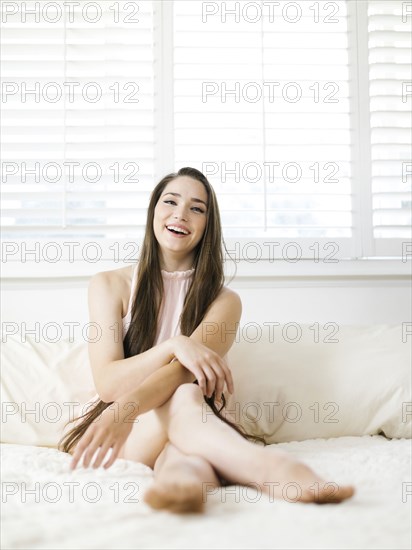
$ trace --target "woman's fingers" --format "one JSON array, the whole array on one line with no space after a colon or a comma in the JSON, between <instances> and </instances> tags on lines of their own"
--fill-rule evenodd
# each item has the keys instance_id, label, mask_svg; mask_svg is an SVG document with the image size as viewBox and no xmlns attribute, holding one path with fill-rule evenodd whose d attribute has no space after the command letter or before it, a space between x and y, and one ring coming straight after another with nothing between
<instances>
[{"instance_id":1,"label":"woman's fingers","mask_svg":"<svg viewBox=\"0 0 412 550\"><path fill-rule=\"evenodd\" d=\"M93 468L98 468L102 463L107 453L112 446L112 444L108 443L104 443L101 447L99 452L93 464Z\"/></svg>"},{"instance_id":2,"label":"woman's fingers","mask_svg":"<svg viewBox=\"0 0 412 550\"><path fill-rule=\"evenodd\" d=\"M93 435L90 431L90 434L87 430L86 432L79 441L75 449L70 467L73 471L75 469L83 453L88 446L91 441L93 437Z\"/></svg>"},{"instance_id":3,"label":"woman's fingers","mask_svg":"<svg viewBox=\"0 0 412 550\"><path fill-rule=\"evenodd\" d=\"M101 443L101 438L96 437L91 441L83 458L83 467L88 468L93 457L96 451L100 446L102 442Z\"/></svg>"},{"instance_id":4,"label":"woman's fingers","mask_svg":"<svg viewBox=\"0 0 412 550\"><path fill-rule=\"evenodd\" d=\"M206 377L206 381L207 385L206 392L207 397L211 397L215 389L216 384L217 380L217 373L216 375L214 369L208 366L209 365L204 365L203 368L203 372L205 373Z\"/></svg>"},{"instance_id":5,"label":"woman's fingers","mask_svg":"<svg viewBox=\"0 0 412 550\"><path fill-rule=\"evenodd\" d=\"M204 375L203 376L203 371L199 368L192 368L191 372L195 375L197 381L199 386L202 391L203 395L207 394L206 393L206 379Z\"/></svg>"},{"instance_id":6,"label":"woman's fingers","mask_svg":"<svg viewBox=\"0 0 412 550\"><path fill-rule=\"evenodd\" d=\"M218 357L222 368L225 374L225 378L227 387L229 392L233 395L234 390L234 386L232 374L226 363L224 359Z\"/></svg>"},{"instance_id":7,"label":"woman's fingers","mask_svg":"<svg viewBox=\"0 0 412 550\"><path fill-rule=\"evenodd\" d=\"M113 464L117 457L120 451L120 449L122 445L121 443L116 443L112 448L112 452L110 457L103 466L106 469L110 467Z\"/></svg>"},{"instance_id":8,"label":"woman's fingers","mask_svg":"<svg viewBox=\"0 0 412 550\"><path fill-rule=\"evenodd\" d=\"M217 353L209 349L205 355L199 357L197 361L186 362L186 366L194 375L204 396L210 397L215 391L219 400L226 384L228 391L233 394L234 390L233 378L231 372L226 363ZM183 361L181 365L185 364Z\"/></svg>"},{"instance_id":9,"label":"woman's fingers","mask_svg":"<svg viewBox=\"0 0 412 550\"><path fill-rule=\"evenodd\" d=\"M198 379L199 384L202 388L203 394L209 396L210 398L214 391L219 399L219 401L224 389L225 382L230 393L233 393L233 379L230 371L222 359L216 354L215 360L210 360L206 363L204 362L201 367L202 372L206 375L206 387L204 391Z\"/></svg>"},{"instance_id":10,"label":"woman's fingers","mask_svg":"<svg viewBox=\"0 0 412 550\"><path fill-rule=\"evenodd\" d=\"M214 374L213 384L211 383L209 387L209 396L210 398L215 391L215 396L221 395L217 393L224 387L225 379L225 374L223 370L217 362L211 364Z\"/></svg>"},{"instance_id":11,"label":"woman's fingers","mask_svg":"<svg viewBox=\"0 0 412 550\"><path fill-rule=\"evenodd\" d=\"M232 376L230 371L222 359L218 355L216 361L213 365L216 375L216 383L215 387L216 395L220 400L221 395L223 392L225 383L230 393L233 393L233 381Z\"/></svg>"},{"instance_id":12,"label":"woman's fingers","mask_svg":"<svg viewBox=\"0 0 412 550\"><path fill-rule=\"evenodd\" d=\"M219 404L221 400L221 396L223 392L224 387L225 379L222 375L221 377L218 377L215 389L215 401L219 402Z\"/></svg>"},{"instance_id":13,"label":"woman's fingers","mask_svg":"<svg viewBox=\"0 0 412 550\"><path fill-rule=\"evenodd\" d=\"M216 381L212 389L215 390L217 386L218 380L221 384L220 388L221 387L223 392L224 383L226 382L227 387L230 393L233 393L234 387L233 380L231 372L226 363L224 359L215 352L214 351L212 355L208 360L207 364L213 368L216 377Z\"/></svg>"}]
</instances>

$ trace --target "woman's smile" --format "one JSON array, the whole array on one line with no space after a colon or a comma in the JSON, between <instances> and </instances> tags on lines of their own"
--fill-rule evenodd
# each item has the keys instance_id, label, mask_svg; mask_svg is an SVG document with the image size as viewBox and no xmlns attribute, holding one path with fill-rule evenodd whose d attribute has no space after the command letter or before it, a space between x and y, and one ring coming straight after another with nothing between
<instances>
[{"instance_id":1,"label":"woman's smile","mask_svg":"<svg viewBox=\"0 0 412 550\"><path fill-rule=\"evenodd\" d=\"M178 233L174 231L167 228L166 228L171 235L176 238L184 238L188 236L188 235L180 233Z\"/></svg>"}]
</instances>

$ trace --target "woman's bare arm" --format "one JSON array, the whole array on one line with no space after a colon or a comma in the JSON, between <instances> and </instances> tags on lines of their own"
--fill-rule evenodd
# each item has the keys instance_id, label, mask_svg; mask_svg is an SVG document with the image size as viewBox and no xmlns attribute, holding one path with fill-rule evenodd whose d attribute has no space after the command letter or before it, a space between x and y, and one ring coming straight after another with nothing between
<instances>
[{"instance_id":1,"label":"woman's bare arm","mask_svg":"<svg viewBox=\"0 0 412 550\"><path fill-rule=\"evenodd\" d=\"M179 361L175 361L167 368L158 370L143 381L137 389L124 395L116 400L115 405L118 409L126 415L127 421L131 421L138 416L160 406L167 401L181 384L194 382L195 377L191 372L181 365Z\"/></svg>"},{"instance_id":2,"label":"woman's bare arm","mask_svg":"<svg viewBox=\"0 0 412 550\"><path fill-rule=\"evenodd\" d=\"M134 390L128 392L116 400L120 410L135 411L127 414L128 421L143 413L160 406L167 401L181 384L193 382L196 377L177 360L165 369L161 369L151 375ZM242 310L241 301L237 293L230 291L225 293L213 303L203 321L190 337L208 347L223 357L229 350L234 342ZM138 405L133 408L129 404Z\"/></svg>"},{"instance_id":3,"label":"woman's bare arm","mask_svg":"<svg viewBox=\"0 0 412 550\"><path fill-rule=\"evenodd\" d=\"M125 359L124 355L122 331L122 303L119 293L119 284L112 272L101 272L93 276L90 281L88 291L89 313L90 320L97 328L99 336L94 342L89 341L88 347L90 363L96 389L101 399L106 402L114 401L120 396L137 388L144 380L173 359L173 352L170 339L138 355ZM95 339L90 329L89 340Z\"/></svg>"}]
</instances>

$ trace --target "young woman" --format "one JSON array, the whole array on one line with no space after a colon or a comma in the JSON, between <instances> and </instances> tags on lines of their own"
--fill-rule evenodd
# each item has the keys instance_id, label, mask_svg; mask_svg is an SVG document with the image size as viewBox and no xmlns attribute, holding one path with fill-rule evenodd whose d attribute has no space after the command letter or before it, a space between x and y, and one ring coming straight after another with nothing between
<instances>
[{"instance_id":1,"label":"young woman","mask_svg":"<svg viewBox=\"0 0 412 550\"><path fill-rule=\"evenodd\" d=\"M234 341L242 310L239 295L224 285L222 238L219 210L214 191L204 174L192 168L183 168L177 173L168 175L160 181L151 194L144 240L137 265L95 274L89 283L89 304L90 320L100 325L101 337L96 343L89 343L89 357L98 396L92 401L90 410L76 420L74 426L61 439L59 449L74 455L70 466L74 469L82 457L84 466L100 467L107 454L111 454L103 466L109 468L118 457L138 461L154 469L154 483L145 494L145 502L155 508L165 508L176 512L201 511L209 489L226 484L256 485L273 498L285 497L284 486L291 482L298 488L296 499L305 502L339 502L353 495L353 488L327 483L308 467L290 457L283 451L258 445L234 423L232 416L222 411L226 403L225 392L234 392L232 376L227 363L227 354ZM119 337L117 327L122 327L123 338Z\"/></svg>"}]
</instances>

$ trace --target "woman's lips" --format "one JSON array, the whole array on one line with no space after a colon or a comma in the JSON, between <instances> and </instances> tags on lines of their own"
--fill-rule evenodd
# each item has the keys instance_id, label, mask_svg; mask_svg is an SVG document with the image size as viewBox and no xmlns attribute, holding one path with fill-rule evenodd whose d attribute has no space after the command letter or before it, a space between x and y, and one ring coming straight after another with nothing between
<instances>
[{"instance_id":1,"label":"woman's lips","mask_svg":"<svg viewBox=\"0 0 412 550\"><path fill-rule=\"evenodd\" d=\"M169 230L167 227L165 228L168 233L177 238L181 238L186 237L190 234L187 235L182 233L179 233Z\"/></svg>"}]
</instances>

